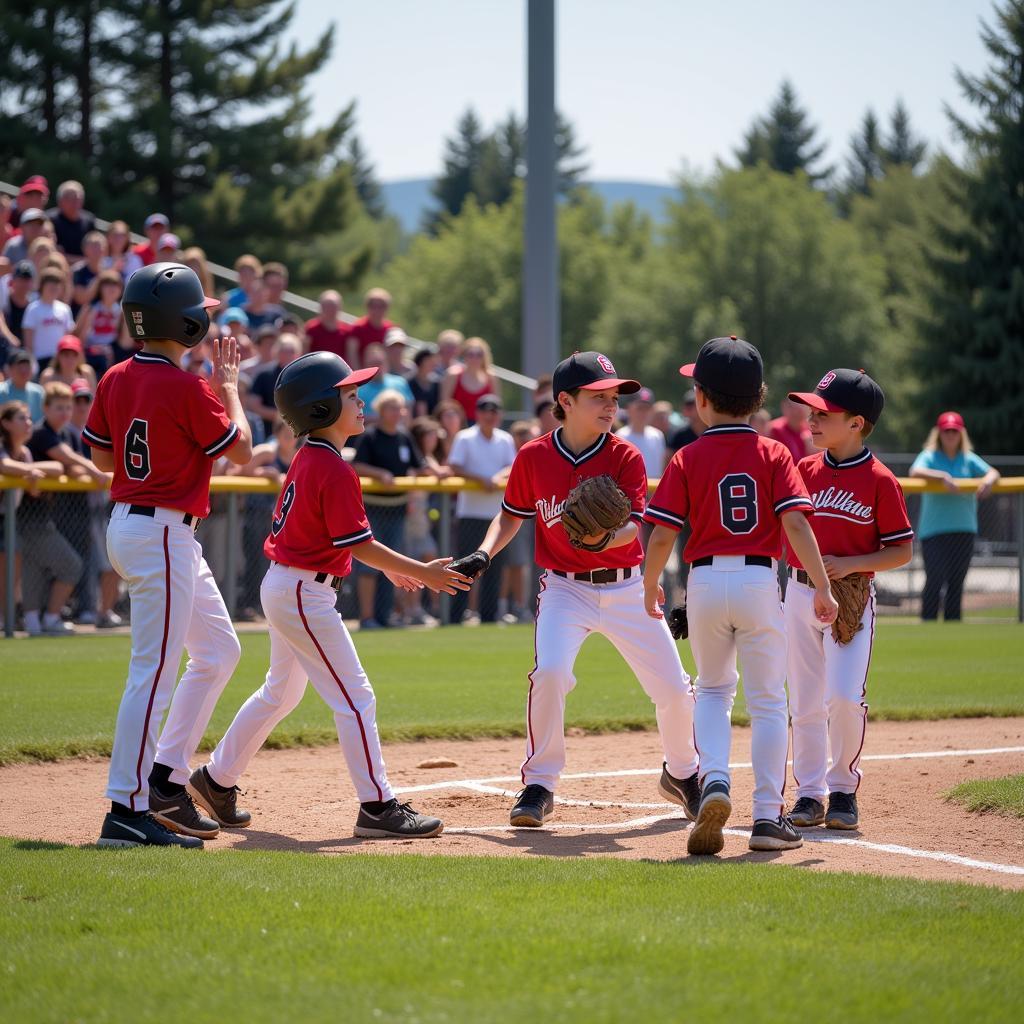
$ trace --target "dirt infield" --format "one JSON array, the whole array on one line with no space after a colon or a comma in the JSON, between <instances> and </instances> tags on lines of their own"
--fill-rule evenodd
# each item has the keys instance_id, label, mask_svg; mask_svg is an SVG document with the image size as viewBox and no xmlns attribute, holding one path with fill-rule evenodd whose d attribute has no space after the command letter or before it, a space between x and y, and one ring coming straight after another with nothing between
<instances>
[{"instance_id":1,"label":"dirt infield","mask_svg":"<svg viewBox=\"0 0 1024 1024\"><path fill-rule=\"evenodd\" d=\"M685 860L685 822L678 807L664 802L656 787L662 758L656 733L569 736L569 761L553 819L544 830L509 829L507 811L518 783L522 740L436 741L387 745L385 753L393 786L423 812L436 814L446 822L446 832L435 840L367 843L350 837L357 806L337 748L261 752L253 762L240 803L252 811L255 820L249 829L224 831L206 849L257 849L332 854L360 851L464 855L645 858L664 861ZM747 851L752 780L748 729L735 729L732 753L734 808L721 861L773 862L817 870L848 871L1024 888L1024 823L1020 819L969 813L941 798L956 783L1024 772L1024 718L872 723L868 733L860 798L862 825L855 833L807 829L803 848L776 854ZM97 759L0 768L0 835L81 844L94 843L105 806L102 798L108 762ZM416 766L430 758L451 759L457 766L429 770Z\"/></svg>"}]
</instances>

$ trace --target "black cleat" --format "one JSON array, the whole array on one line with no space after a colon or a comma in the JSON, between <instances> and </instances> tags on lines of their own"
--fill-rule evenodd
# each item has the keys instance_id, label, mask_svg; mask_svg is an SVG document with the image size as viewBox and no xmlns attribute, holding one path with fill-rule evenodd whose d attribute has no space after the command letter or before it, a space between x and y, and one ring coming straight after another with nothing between
<instances>
[{"instance_id":1,"label":"black cleat","mask_svg":"<svg viewBox=\"0 0 1024 1024\"><path fill-rule=\"evenodd\" d=\"M663 769L658 788L661 795L671 802L683 807L688 820L695 821L699 811L701 795L701 789L697 772L685 779L677 779L668 772L667 763L663 763Z\"/></svg>"},{"instance_id":2,"label":"black cleat","mask_svg":"<svg viewBox=\"0 0 1024 1024\"><path fill-rule=\"evenodd\" d=\"M731 813L731 804L729 784L723 781L714 781L704 786L696 822L690 830L687 841L687 852L692 855L711 855L719 853L724 847L723 828Z\"/></svg>"},{"instance_id":3,"label":"black cleat","mask_svg":"<svg viewBox=\"0 0 1024 1024\"><path fill-rule=\"evenodd\" d=\"M210 815L221 827L234 828L247 827L251 822L251 812L238 809L236 803L239 790L236 785L225 791L218 791L213 787L205 766L195 769L190 777L187 787L192 796Z\"/></svg>"},{"instance_id":4,"label":"black cleat","mask_svg":"<svg viewBox=\"0 0 1024 1024\"><path fill-rule=\"evenodd\" d=\"M780 815L777 819L760 819L754 822L754 826L748 843L750 850L763 851L774 851L798 848L802 846L803 840L788 817Z\"/></svg>"},{"instance_id":5,"label":"black cleat","mask_svg":"<svg viewBox=\"0 0 1024 1024\"><path fill-rule=\"evenodd\" d=\"M196 837L179 835L171 831L149 814L127 817L109 812L105 817L97 846L103 848L154 846L193 849L204 847L202 840Z\"/></svg>"},{"instance_id":6,"label":"black cleat","mask_svg":"<svg viewBox=\"0 0 1024 1024\"><path fill-rule=\"evenodd\" d=\"M855 794L839 792L834 792L829 794L828 808L825 814L825 825L827 829L850 830L856 830L859 824L858 806Z\"/></svg>"},{"instance_id":7,"label":"black cleat","mask_svg":"<svg viewBox=\"0 0 1024 1024\"><path fill-rule=\"evenodd\" d=\"M385 839L431 838L441 834L444 824L438 819L419 814L407 803L401 803L396 799L391 799L379 814L373 814L361 807L353 833L355 837Z\"/></svg>"},{"instance_id":8,"label":"black cleat","mask_svg":"<svg viewBox=\"0 0 1024 1024\"><path fill-rule=\"evenodd\" d=\"M203 839L214 838L219 832L219 824L198 811L189 793L182 786L179 793L166 794L151 784L149 796L150 812L153 817L167 828L178 833Z\"/></svg>"},{"instance_id":9,"label":"black cleat","mask_svg":"<svg viewBox=\"0 0 1024 1024\"><path fill-rule=\"evenodd\" d=\"M811 827L823 824L825 820L825 809L821 801L808 797L799 797L788 816L792 824L799 828Z\"/></svg>"},{"instance_id":10,"label":"black cleat","mask_svg":"<svg viewBox=\"0 0 1024 1024\"><path fill-rule=\"evenodd\" d=\"M552 792L537 784L532 784L526 786L518 795L517 800L510 813L510 823L514 826L534 828L542 827L548 818L553 814L554 804Z\"/></svg>"}]
</instances>

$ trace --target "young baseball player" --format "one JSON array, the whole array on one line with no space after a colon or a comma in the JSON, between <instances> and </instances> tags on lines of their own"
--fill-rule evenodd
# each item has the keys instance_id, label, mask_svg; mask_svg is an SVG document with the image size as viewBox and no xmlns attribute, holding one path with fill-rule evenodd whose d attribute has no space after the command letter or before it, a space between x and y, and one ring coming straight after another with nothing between
<instances>
[{"instance_id":1,"label":"young baseball player","mask_svg":"<svg viewBox=\"0 0 1024 1024\"><path fill-rule=\"evenodd\" d=\"M693 742L693 691L666 623L652 621L644 613L640 568L644 556L637 532L646 502L647 480L640 450L613 433L620 395L638 392L640 383L619 377L607 356L585 351L560 362L554 373L555 415L562 424L552 432L521 446L512 465L500 514L491 523L480 550L452 564L468 575L481 573L494 555L508 545L525 520L535 520L535 560L544 571L537 605L534 668L529 674L526 758L521 769L523 786L509 815L513 826L540 827L552 815L555 788L565 764L564 727L565 697L575 687L574 663L586 636L596 632L606 636L625 659L654 704L664 755L659 791L694 817L699 803L698 761ZM574 546L561 519L570 493L583 479L608 475L624 494L629 522L614 531L582 537L582 546Z\"/></svg>"},{"instance_id":2,"label":"young baseball player","mask_svg":"<svg viewBox=\"0 0 1024 1024\"><path fill-rule=\"evenodd\" d=\"M337 355L322 350L299 358L282 371L275 388L275 404L297 437L308 437L291 462L276 505L263 551L272 562L261 586L261 602L268 621L271 647L270 666L263 686L243 705L206 766L196 769L188 784L193 795L223 826L248 826L251 814L236 807L236 783L273 728L301 701L308 679L333 712L339 740L360 804L354 835L369 838L430 838L442 832L442 821L419 814L395 798L387 778L375 718L375 695L346 628L335 606L342 579L351 572L353 556L383 572L398 588L417 590L424 585L449 594L468 589L471 581L451 570L448 558L422 563L399 554L373 539L361 493L359 477L340 454L349 437L363 432L363 403L357 387L378 373L378 366L354 371Z\"/></svg>"},{"instance_id":3,"label":"young baseball player","mask_svg":"<svg viewBox=\"0 0 1024 1024\"><path fill-rule=\"evenodd\" d=\"M815 589L808 592L814 615L824 622L834 620L837 607L806 515L814 511L786 446L758 434L748 423L749 416L761 406L765 394L761 356L755 347L734 336L707 341L694 363L682 366L680 373L695 378L697 413L707 427L698 440L676 452L647 508L646 519L656 525L648 547L645 571L645 604L648 615L661 620L659 580L679 530L688 519L692 532L683 554L690 566L687 608L690 641L697 667L695 737L701 760L702 794L696 822L686 843L690 854L715 854L724 847L723 827L731 812L729 759L732 709L738 682L736 664L738 652L751 724L754 780L752 850L779 850L800 847L802 839L782 812L788 748L788 724L786 694L786 636L776 577L782 530L808 570Z\"/></svg>"},{"instance_id":4,"label":"young baseball player","mask_svg":"<svg viewBox=\"0 0 1024 1024\"><path fill-rule=\"evenodd\" d=\"M790 816L795 826L808 827L824 823L827 828L849 830L859 826L856 794L861 778L859 766L867 722L866 686L875 629L874 573L906 565L911 560L913 534L902 490L896 478L864 445L883 409L884 395L879 385L861 370L835 369L824 375L813 393L792 393L789 399L811 407L809 424L814 445L822 451L801 460L797 467L816 511L811 523L831 581L862 573L869 581L862 591L864 604L852 610L859 623L845 643L813 616L805 562L799 552L788 554L791 577L785 598L785 619L789 644L788 675L793 733L793 771L798 797ZM826 771L829 749L833 765Z\"/></svg>"},{"instance_id":5,"label":"young baseball player","mask_svg":"<svg viewBox=\"0 0 1024 1024\"><path fill-rule=\"evenodd\" d=\"M251 456L251 433L237 394L238 354L234 339L214 343L213 385L181 368L182 356L206 337L210 322L207 310L220 302L205 296L197 274L182 264L156 263L137 271L127 282L122 309L132 337L143 342L142 350L103 375L83 435L100 470L113 471L112 511L106 539L111 565L127 583L131 605L132 650L127 683L117 718L107 794L112 803L102 828L98 846L202 846L202 839L218 834L218 824L199 814L182 784L188 780L189 764L219 696L240 657L240 647L219 590L194 535L198 524L208 513L212 461L223 454L234 464L244 465ZM174 685L183 648L190 653L186 671L176 691ZM175 695L157 746L157 731L173 689Z\"/></svg>"}]
</instances>

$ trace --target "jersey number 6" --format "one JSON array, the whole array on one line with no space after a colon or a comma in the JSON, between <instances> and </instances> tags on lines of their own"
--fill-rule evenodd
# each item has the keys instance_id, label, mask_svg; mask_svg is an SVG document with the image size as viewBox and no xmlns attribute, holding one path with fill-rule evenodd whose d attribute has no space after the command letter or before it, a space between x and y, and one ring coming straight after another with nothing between
<instances>
[{"instance_id":1,"label":"jersey number 6","mask_svg":"<svg viewBox=\"0 0 1024 1024\"><path fill-rule=\"evenodd\" d=\"M148 443L148 420L136 418L132 422L125 436L124 459L124 465L127 476L131 479L137 481L143 481L147 479L151 471L150 451Z\"/></svg>"},{"instance_id":2,"label":"jersey number 6","mask_svg":"<svg viewBox=\"0 0 1024 1024\"><path fill-rule=\"evenodd\" d=\"M756 527L758 518L756 484L752 477L744 473L733 473L722 478L718 486L722 524L731 534L744 535L751 533Z\"/></svg>"},{"instance_id":3,"label":"jersey number 6","mask_svg":"<svg viewBox=\"0 0 1024 1024\"><path fill-rule=\"evenodd\" d=\"M283 528L287 517L294 503L295 495L295 486L294 481L289 483L282 496L279 513L272 520L271 529L274 536L278 535Z\"/></svg>"}]
</instances>

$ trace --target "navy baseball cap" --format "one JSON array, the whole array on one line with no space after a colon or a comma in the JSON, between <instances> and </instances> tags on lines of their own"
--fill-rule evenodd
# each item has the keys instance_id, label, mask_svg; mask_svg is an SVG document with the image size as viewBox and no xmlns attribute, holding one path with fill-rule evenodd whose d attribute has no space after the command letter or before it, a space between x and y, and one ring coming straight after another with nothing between
<instances>
[{"instance_id":1,"label":"navy baseball cap","mask_svg":"<svg viewBox=\"0 0 1024 1024\"><path fill-rule=\"evenodd\" d=\"M821 412L842 412L863 416L866 421L874 425L879 419L884 407L884 394L880 386L861 369L833 369L824 375L813 393L791 392L787 397L792 401L801 403Z\"/></svg>"},{"instance_id":2,"label":"navy baseball cap","mask_svg":"<svg viewBox=\"0 0 1024 1024\"><path fill-rule=\"evenodd\" d=\"M21 260L16 265L13 272L13 278L33 279L35 276L35 268L33 263L29 260Z\"/></svg>"},{"instance_id":3,"label":"navy baseball cap","mask_svg":"<svg viewBox=\"0 0 1024 1024\"><path fill-rule=\"evenodd\" d=\"M710 390L735 398L751 398L759 395L763 382L763 365L760 353L752 344L733 336L710 339L701 347L695 362L683 365L679 371L681 375L694 378L697 383Z\"/></svg>"},{"instance_id":4,"label":"navy baseball cap","mask_svg":"<svg viewBox=\"0 0 1024 1024\"><path fill-rule=\"evenodd\" d=\"M553 396L556 400L560 393L576 389L591 390L603 390L617 388L621 394L632 394L640 390L641 386L638 381L619 377L610 359L604 355L593 351L576 352L558 364L553 374L552 387Z\"/></svg>"}]
</instances>

